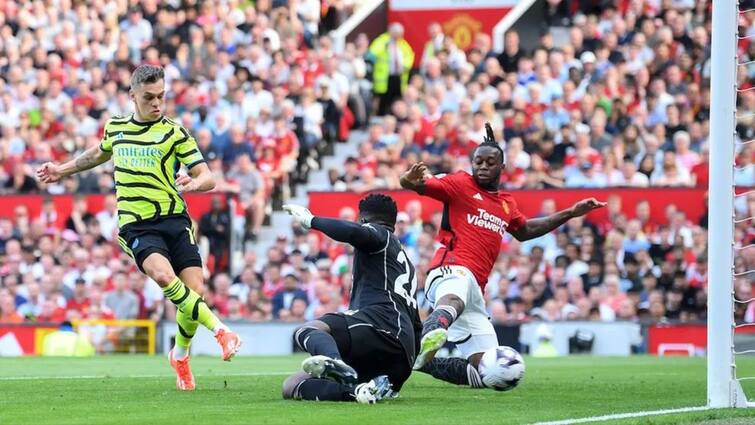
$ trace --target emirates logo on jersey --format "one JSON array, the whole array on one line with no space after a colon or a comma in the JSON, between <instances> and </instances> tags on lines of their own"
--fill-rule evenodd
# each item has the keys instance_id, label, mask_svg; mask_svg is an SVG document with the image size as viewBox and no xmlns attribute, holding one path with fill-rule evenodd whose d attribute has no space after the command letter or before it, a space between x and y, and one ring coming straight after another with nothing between
<instances>
[{"instance_id":1,"label":"emirates logo on jersey","mask_svg":"<svg viewBox=\"0 0 755 425\"><path fill-rule=\"evenodd\" d=\"M478 207L476 215L468 213L467 216L468 223L497 233L503 236L508 225L506 221L494 215L489 213L484 209Z\"/></svg>"}]
</instances>

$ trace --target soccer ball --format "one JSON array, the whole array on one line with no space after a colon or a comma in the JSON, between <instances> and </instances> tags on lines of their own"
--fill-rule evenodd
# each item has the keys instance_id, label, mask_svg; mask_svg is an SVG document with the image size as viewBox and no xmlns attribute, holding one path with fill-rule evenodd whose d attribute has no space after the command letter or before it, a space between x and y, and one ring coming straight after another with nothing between
<instances>
[{"instance_id":1,"label":"soccer ball","mask_svg":"<svg viewBox=\"0 0 755 425\"><path fill-rule=\"evenodd\" d=\"M523 359L519 353L511 347L505 346L500 346L487 350L482 357L478 369L483 382L486 386L498 391L507 391L515 388L524 376L525 366Z\"/></svg>"}]
</instances>

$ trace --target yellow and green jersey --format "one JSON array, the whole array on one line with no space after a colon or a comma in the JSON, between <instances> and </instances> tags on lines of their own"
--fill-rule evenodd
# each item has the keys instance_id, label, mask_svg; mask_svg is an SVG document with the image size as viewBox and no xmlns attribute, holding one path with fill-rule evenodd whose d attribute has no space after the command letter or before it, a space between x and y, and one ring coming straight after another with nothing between
<instances>
[{"instance_id":1,"label":"yellow and green jersey","mask_svg":"<svg viewBox=\"0 0 755 425\"><path fill-rule=\"evenodd\" d=\"M100 150L112 153L119 220L119 227L135 222L148 220L187 212L187 205L178 192L175 185L175 176L182 163L190 168L204 161L195 139L180 125L165 117L153 122L138 122L132 117L110 119L106 124Z\"/></svg>"}]
</instances>

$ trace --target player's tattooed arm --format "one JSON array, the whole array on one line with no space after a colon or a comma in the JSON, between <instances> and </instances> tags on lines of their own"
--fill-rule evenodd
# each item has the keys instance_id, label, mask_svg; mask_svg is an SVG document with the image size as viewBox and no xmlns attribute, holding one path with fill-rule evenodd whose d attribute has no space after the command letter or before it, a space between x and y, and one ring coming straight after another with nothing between
<instances>
[{"instance_id":1,"label":"player's tattooed arm","mask_svg":"<svg viewBox=\"0 0 755 425\"><path fill-rule=\"evenodd\" d=\"M423 194L425 190L425 181L430 175L426 165L421 162L419 162L412 165L409 170L402 175L400 179L400 184L402 188L414 191L420 194Z\"/></svg>"},{"instance_id":2,"label":"player's tattooed arm","mask_svg":"<svg viewBox=\"0 0 755 425\"><path fill-rule=\"evenodd\" d=\"M546 234L561 226L572 218L584 215L595 209L604 207L607 203L598 201L592 197L581 201L575 204L570 208L559 211L549 216L540 218L528 219L523 226L510 232L517 240L522 241L533 239Z\"/></svg>"},{"instance_id":3,"label":"player's tattooed arm","mask_svg":"<svg viewBox=\"0 0 755 425\"><path fill-rule=\"evenodd\" d=\"M92 146L76 158L74 160L75 169L70 174L75 173L93 168L107 161L111 158L112 152L108 152L104 151L98 146Z\"/></svg>"},{"instance_id":4,"label":"player's tattooed arm","mask_svg":"<svg viewBox=\"0 0 755 425\"><path fill-rule=\"evenodd\" d=\"M93 146L74 159L62 164L58 164L51 162L44 163L35 173L40 182L45 183L54 183L59 181L63 178L79 172L93 168L105 162L111 158L112 153L101 150L99 146Z\"/></svg>"}]
</instances>

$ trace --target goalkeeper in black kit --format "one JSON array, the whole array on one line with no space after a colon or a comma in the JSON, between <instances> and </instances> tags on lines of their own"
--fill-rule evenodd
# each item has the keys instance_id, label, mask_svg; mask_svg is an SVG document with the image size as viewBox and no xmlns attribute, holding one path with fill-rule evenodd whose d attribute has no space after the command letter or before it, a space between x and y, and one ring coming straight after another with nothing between
<instances>
[{"instance_id":1,"label":"goalkeeper in black kit","mask_svg":"<svg viewBox=\"0 0 755 425\"><path fill-rule=\"evenodd\" d=\"M394 232L397 213L396 203L391 197L379 194L371 194L360 201L359 208L359 223L313 216L309 210L301 206L287 205L283 207L303 227L318 230L334 240L352 245L355 249L353 269L353 285L348 312L329 313L300 327L295 331L294 340L299 347L313 355L302 362L302 371L287 378L283 385L283 397L287 399L333 401L356 401L360 403L373 403L396 395L411 374L419 343L418 337L421 327L415 295L417 281L414 268Z\"/></svg>"}]
</instances>

